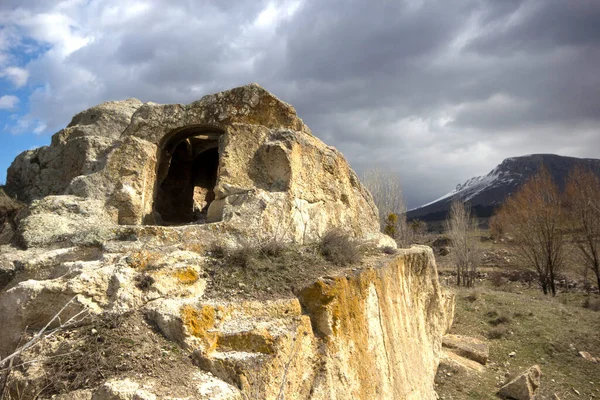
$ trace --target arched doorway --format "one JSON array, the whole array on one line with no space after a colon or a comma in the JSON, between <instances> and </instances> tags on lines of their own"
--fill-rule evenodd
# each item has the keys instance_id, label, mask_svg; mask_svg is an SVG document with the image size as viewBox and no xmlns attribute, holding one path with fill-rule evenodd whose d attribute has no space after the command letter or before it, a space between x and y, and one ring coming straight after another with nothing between
<instances>
[{"instance_id":1,"label":"arched doorway","mask_svg":"<svg viewBox=\"0 0 600 400\"><path fill-rule=\"evenodd\" d=\"M153 209L155 222L164 225L177 225L193 223L205 223L208 209L215 196L214 189L217 181L219 165L219 142L223 132L215 128L199 127L189 127L170 134L163 140L156 183Z\"/></svg>"}]
</instances>

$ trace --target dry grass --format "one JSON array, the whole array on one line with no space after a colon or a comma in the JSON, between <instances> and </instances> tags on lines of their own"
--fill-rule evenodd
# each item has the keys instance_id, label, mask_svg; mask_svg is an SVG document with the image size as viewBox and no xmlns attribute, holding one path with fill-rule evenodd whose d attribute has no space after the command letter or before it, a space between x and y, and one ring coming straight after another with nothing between
<instances>
[{"instance_id":1,"label":"dry grass","mask_svg":"<svg viewBox=\"0 0 600 400\"><path fill-rule=\"evenodd\" d=\"M359 262L362 256L361 250L367 253L368 249L360 250L355 242L345 235L336 231L326 235L319 244L306 246L274 240L257 245L244 244L236 248L229 248L221 243L213 243L205 254L209 257L209 261L205 267L209 276L207 292L208 297L221 298L235 297L258 299L293 296L294 290L311 282L319 276L336 274L354 263ZM376 256L381 256L379 249Z\"/></svg>"},{"instance_id":2,"label":"dry grass","mask_svg":"<svg viewBox=\"0 0 600 400\"><path fill-rule=\"evenodd\" d=\"M356 263L360 261L361 257L357 244L349 235L339 230L331 230L324 235L319 245L319 250L321 254L327 261L340 266L344 266Z\"/></svg>"},{"instance_id":3,"label":"dry grass","mask_svg":"<svg viewBox=\"0 0 600 400\"><path fill-rule=\"evenodd\" d=\"M586 293L560 292L556 298L545 296L536 288L528 289L523 282L508 283L499 290L489 282L480 283L476 297L471 290L455 287L457 301L455 321L450 333L490 339L490 360L483 374L458 374L438 385L436 389L441 399L496 399L495 394L501 382L506 382L510 377L520 373L532 365L539 364L543 373L541 391L542 398L549 398L554 392L562 399L570 399L598 397L600 386L600 365L586 361L578 355L578 351L588 351L594 356L600 356L600 336L597 331L600 324L600 313L581 307L586 297ZM589 301L600 301L600 297L592 294ZM577 389L582 395L577 397L571 388ZM513 350L517 356L508 356Z\"/></svg>"},{"instance_id":4,"label":"dry grass","mask_svg":"<svg viewBox=\"0 0 600 400\"><path fill-rule=\"evenodd\" d=\"M489 324L495 327L496 327L503 324L508 324L512 321L510 317L506 315L500 315L488 321ZM493 314L494 316L498 315L498 314L494 312ZM488 313L488 317L492 314Z\"/></svg>"},{"instance_id":5,"label":"dry grass","mask_svg":"<svg viewBox=\"0 0 600 400\"><path fill-rule=\"evenodd\" d=\"M158 380L158 388L164 388L162 395L176 395L166 391L177 391L181 397L194 391L191 376L196 370L184 351L154 331L136 311L121 315L107 315L100 317L94 317L84 326L61 333L68 339L53 353L44 355L39 358L45 369L51 373L31 385L38 388L40 398L50 398L56 395L80 389L92 388L108 379L130 377L137 381L147 379Z\"/></svg>"},{"instance_id":6,"label":"dry grass","mask_svg":"<svg viewBox=\"0 0 600 400\"><path fill-rule=\"evenodd\" d=\"M464 297L465 300L472 303L480 299L480 293L477 291L471 291L469 294Z\"/></svg>"},{"instance_id":7,"label":"dry grass","mask_svg":"<svg viewBox=\"0 0 600 400\"><path fill-rule=\"evenodd\" d=\"M586 297L582 303L582 307L591 310L596 311L600 311L600 298L598 298Z\"/></svg>"},{"instance_id":8,"label":"dry grass","mask_svg":"<svg viewBox=\"0 0 600 400\"><path fill-rule=\"evenodd\" d=\"M208 297L225 298L232 296L259 299L290 295L295 287L309 278L321 275L325 269L322 265L326 264L311 247L304 247L294 244L278 244L268 243L262 246L253 247L247 244L237 248L228 248L215 242L206 254L209 258L209 262L205 267L210 278L207 293Z\"/></svg>"}]
</instances>

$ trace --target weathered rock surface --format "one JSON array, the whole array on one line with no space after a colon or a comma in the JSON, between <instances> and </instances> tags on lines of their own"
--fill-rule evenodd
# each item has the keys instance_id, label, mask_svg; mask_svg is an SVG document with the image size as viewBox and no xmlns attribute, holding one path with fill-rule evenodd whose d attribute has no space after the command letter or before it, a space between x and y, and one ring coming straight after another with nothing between
<instances>
[{"instance_id":1,"label":"weathered rock surface","mask_svg":"<svg viewBox=\"0 0 600 400\"><path fill-rule=\"evenodd\" d=\"M462 374L470 374L474 373L478 374L484 372L489 355L489 347L487 343L476 338L459 335L454 335L446 334L442 340L442 351L438 368L435 379L436 383L443 384L448 379L460 381Z\"/></svg>"},{"instance_id":2,"label":"weathered rock surface","mask_svg":"<svg viewBox=\"0 0 600 400\"><path fill-rule=\"evenodd\" d=\"M73 244L99 244L110 239L115 234L116 210L106 209L101 201L92 199L86 199L75 196L63 195L65 196L48 196L40 200L36 200L28 207L19 224L17 231L23 244L27 247L36 247L58 245L62 243Z\"/></svg>"},{"instance_id":3,"label":"weathered rock surface","mask_svg":"<svg viewBox=\"0 0 600 400\"><path fill-rule=\"evenodd\" d=\"M489 356L489 346L487 342L476 338L460 335L452 335L448 334L443 337L442 345L446 348L460 356L471 360L483 365L487 363Z\"/></svg>"},{"instance_id":4,"label":"weathered rock surface","mask_svg":"<svg viewBox=\"0 0 600 400\"><path fill-rule=\"evenodd\" d=\"M458 355L448 350L444 349L441 356L439 365L438 374L441 372L442 374L449 372L453 373L458 372L463 372L468 373L473 372L480 373L484 371L484 366L479 363L464 357Z\"/></svg>"},{"instance_id":5,"label":"weathered rock surface","mask_svg":"<svg viewBox=\"0 0 600 400\"><path fill-rule=\"evenodd\" d=\"M39 330L71 299L71 303L61 316L63 321L81 310L97 315L109 312L121 314L138 310L167 338L191 355L203 377L198 382L194 399L278 398L282 392L288 399L435 399L433 380L441 354L442 336L449 326L452 316L453 297L439 286L433 255L429 247L414 247L355 270L321 279L299 291L298 297L258 301L232 300L227 301L205 298L201 255L192 252L176 250L155 253L130 249L126 253L83 254L80 248L58 249L32 256L33 250L4 254L4 258L22 265L6 290L0 292L0 334L4 339L0 353L3 357L13 350L26 328ZM75 391L69 399L96 399L167 398L150 377L138 377L120 374L96 388ZM13 383L36 389L45 373L26 368L13 375ZM57 352L72 352L71 335L57 337L57 344L43 347L48 358ZM140 284L139 276L153 277L147 287ZM64 261L71 258L99 258L87 261ZM44 359L40 354L34 353L32 359Z\"/></svg>"},{"instance_id":6,"label":"weathered rock surface","mask_svg":"<svg viewBox=\"0 0 600 400\"><path fill-rule=\"evenodd\" d=\"M522 374L505 385L499 390L498 395L504 399L521 400L534 400L541 383L542 372L539 366L535 365L530 368Z\"/></svg>"},{"instance_id":7,"label":"weathered rock surface","mask_svg":"<svg viewBox=\"0 0 600 400\"><path fill-rule=\"evenodd\" d=\"M340 227L358 238L393 246L393 242L379 233L377 210L369 193L360 182L339 151L315 138L290 105L283 102L256 84L252 84L205 97L189 105L143 104L136 99L101 104L77 114L67 128L54 135L52 145L20 154L8 170L6 190L12 195L26 202L50 196L74 195L94 204L96 215L115 215L114 225L166 225L211 222L234 239L242 237L265 240L275 237L298 242L313 242L331 228ZM28 235L24 245L42 245L56 221L49 215L27 227ZM63 203L68 212L74 200L68 197ZM35 202L30 208L37 209L48 207ZM54 206L61 202L55 197Z\"/></svg>"}]
</instances>

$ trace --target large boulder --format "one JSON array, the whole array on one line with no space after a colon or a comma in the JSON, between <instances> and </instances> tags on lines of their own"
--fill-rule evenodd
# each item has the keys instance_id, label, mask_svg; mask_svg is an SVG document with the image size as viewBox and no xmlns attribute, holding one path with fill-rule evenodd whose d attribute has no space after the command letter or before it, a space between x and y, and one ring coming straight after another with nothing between
<instances>
[{"instance_id":1,"label":"large boulder","mask_svg":"<svg viewBox=\"0 0 600 400\"><path fill-rule=\"evenodd\" d=\"M105 103L77 114L69 126L54 135L50 146L28 151L18 156L7 172L7 188L9 193L27 202L51 195L70 195L100 202L104 208L97 214L116 215L115 225L195 225L199 231L224 231L233 238L251 238L255 240L281 239L285 241L308 242L316 240L331 228L341 228L358 239L377 241L378 245L396 245L379 233L378 212L372 198L339 151L316 138L297 115L293 107L283 102L255 83L245 86L208 96L188 105L143 104L135 99ZM215 223L218 227L207 228L205 223ZM37 236L43 232L35 231L28 236Z\"/></svg>"},{"instance_id":2,"label":"large boulder","mask_svg":"<svg viewBox=\"0 0 600 400\"><path fill-rule=\"evenodd\" d=\"M498 395L502 398L513 400L534 400L536 396L541 383L541 379L542 373L540 367L536 365L535 365L499 389Z\"/></svg>"}]
</instances>

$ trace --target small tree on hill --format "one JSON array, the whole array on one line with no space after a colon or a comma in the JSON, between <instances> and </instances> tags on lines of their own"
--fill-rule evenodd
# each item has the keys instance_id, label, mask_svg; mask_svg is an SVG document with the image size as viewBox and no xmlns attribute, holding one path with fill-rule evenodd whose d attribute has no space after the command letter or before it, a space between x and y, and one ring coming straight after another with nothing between
<instances>
[{"instance_id":1,"label":"small tree on hill","mask_svg":"<svg viewBox=\"0 0 600 400\"><path fill-rule=\"evenodd\" d=\"M418 219L417 219L410 221L409 227L413 233L414 235L421 236L426 234L428 229L427 224L426 222Z\"/></svg>"},{"instance_id":2,"label":"small tree on hill","mask_svg":"<svg viewBox=\"0 0 600 400\"><path fill-rule=\"evenodd\" d=\"M595 275L597 281L599 292L600 290L600 180L593 172L577 166L569 175L565 192L565 200L570 224L574 232L574 241L582 256L584 267L592 271Z\"/></svg>"},{"instance_id":3,"label":"small tree on hill","mask_svg":"<svg viewBox=\"0 0 600 400\"><path fill-rule=\"evenodd\" d=\"M385 226L383 230L384 233L389 236L393 238L397 236L398 231L397 227L399 219L398 220L398 215L394 213L390 213L392 214L389 214L385 221Z\"/></svg>"},{"instance_id":4,"label":"small tree on hill","mask_svg":"<svg viewBox=\"0 0 600 400\"><path fill-rule=\"evenodd\" d=\"M365 172L361 178L362 182L372 195L379 212L381 230L385 232L386 228L390 225L389 217L394 214L396 219L393 223L394 227L392 236L402 244L409 244L410 236L406 221L406 208L399 179L397 175L391 172L378 168L371 168Z\"/></svg>"},{"instance_id":5,"label":"small tree on hill","mask_svg":"<svg viewBox=\"0 0 600 400\"><path fill-rule=\"evenodd\" d=\"M564 266L565 262L565 246L564 229L565 215L562 205L562 199L559 189L546 169L542 167L538 174L533 177L522 186L518 192L508 198L500 209L497 215L503 226L514 239L517 255L522 264L536 271L539 283L544 294L556 295L555 279Z\"/></svg>"},{"instance_id":6,"label":"small tree on hill","mask_svg":"<svg viewBox=\"0 0 600 400\"><path fill-rule=\"evenodd\" d=\"M480 253L478 228L476 220L471 217L471 208L469 204L465 204L459 200L454 200L451 205L446 227L449 236L451 240L452 251L450 253L456 268L457 284L470 287L474 285L477 270L480 260Z\"/></svg>"}]
</instances>

